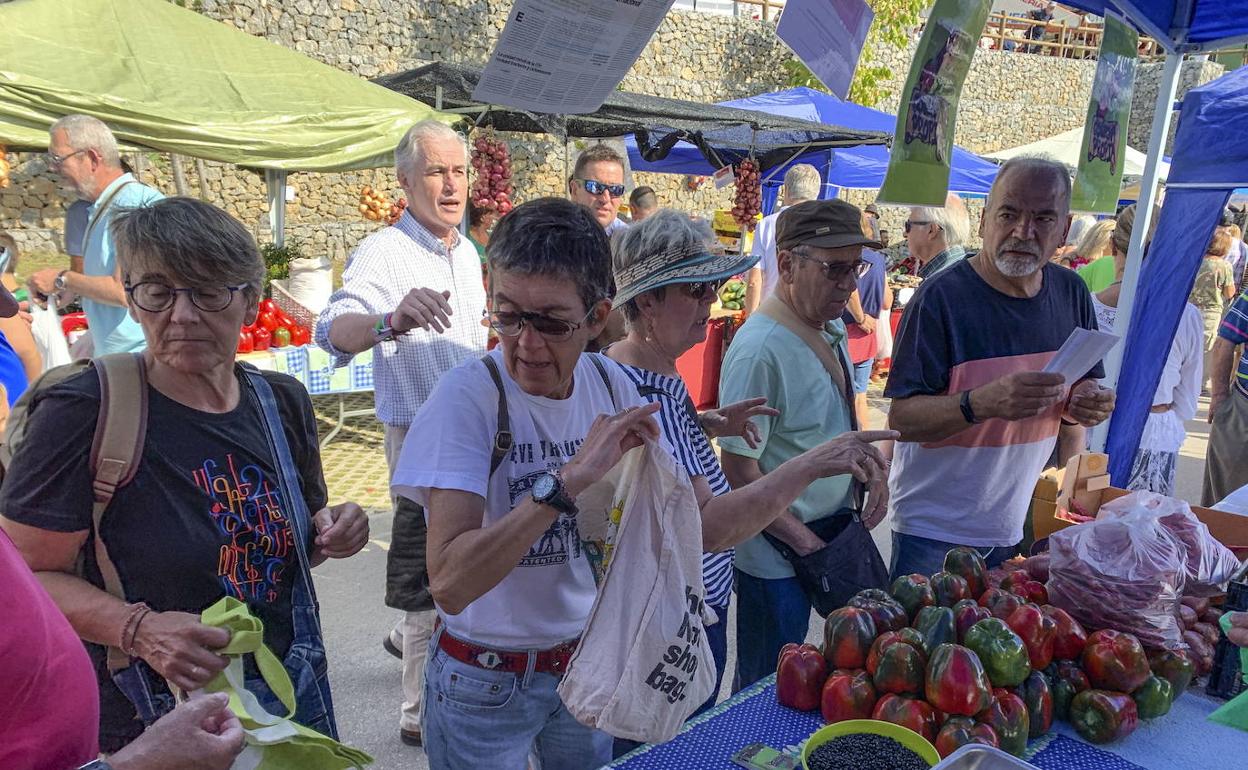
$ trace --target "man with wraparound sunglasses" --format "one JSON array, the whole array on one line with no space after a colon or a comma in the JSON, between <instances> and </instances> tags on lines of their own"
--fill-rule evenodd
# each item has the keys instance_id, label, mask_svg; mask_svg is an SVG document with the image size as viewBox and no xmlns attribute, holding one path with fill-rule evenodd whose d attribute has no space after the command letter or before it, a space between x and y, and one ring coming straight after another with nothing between
<instances>
[{"instance_id":1,"label":"man with wraparound sunglasses","mask_svg":"<svg viewBox=\"0 0 1248 770\"><path fill-rule=\"evenodd\" d=\"M588 148L579 155L568 183L568 192L570 200L589 209L598 223L602 226L609 238L618 230L627 228L628 224L617 216L619 205L625 194L624 178L625 172L624 159L612 148L604 144L598 144Z\"/></svg>"},{"instance_id":2,"label":"man with wraparound sunglasses","mask_svg":"<svg viewBox=\"0 0 1248 770\"><path fill-rule=\"evenodd\" d=\"M944 207L913 207L905 223L904 230L908 247L917 264L917 276L927 280L966 257L964 246L970 237L970 216L958 195L949 193Z\"/></svg>"}]
</instances>

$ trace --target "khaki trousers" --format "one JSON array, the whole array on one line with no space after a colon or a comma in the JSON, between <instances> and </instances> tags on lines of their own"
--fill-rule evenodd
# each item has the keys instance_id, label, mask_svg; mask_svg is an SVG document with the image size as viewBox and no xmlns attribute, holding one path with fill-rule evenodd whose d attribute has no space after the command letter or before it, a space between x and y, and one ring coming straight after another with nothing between
<instances>
[{"instance_id":1,"label":"khaki trousers","mask_svg":"<svg viewBox=\"0 0 1248 770\"><path fill-rule=\"evenodd\" d=\"M1248 483L1248 397L1233 384L1227 397L1219 406L1213 417L1209 441L1201 505L1207 507L1215 504L1231 493Z\"/></svg>"}]
</instances>

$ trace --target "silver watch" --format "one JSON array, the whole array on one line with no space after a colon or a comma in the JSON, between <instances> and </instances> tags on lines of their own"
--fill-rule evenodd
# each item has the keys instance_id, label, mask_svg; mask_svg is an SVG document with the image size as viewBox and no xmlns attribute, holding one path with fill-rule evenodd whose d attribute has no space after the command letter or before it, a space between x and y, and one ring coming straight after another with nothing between
<instances>
[{"instance_id":1,"label":"silver watch","mask_svg":"<svg viewBox=\"0 0 1248 770\"><path fill-rule=\"evenodd\" d=\"M61 271L54 280L54 287L57 292L64 292L67 288L67 282L65 276L68 271Z\"/></svg>"}]
</instances>

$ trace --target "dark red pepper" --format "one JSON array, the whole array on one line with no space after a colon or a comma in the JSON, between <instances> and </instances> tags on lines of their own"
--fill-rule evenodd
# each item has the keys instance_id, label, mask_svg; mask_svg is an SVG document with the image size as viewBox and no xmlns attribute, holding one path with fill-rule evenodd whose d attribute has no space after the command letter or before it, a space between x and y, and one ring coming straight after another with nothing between
<instances>
[{"instance_id":1,"label":"dark red pepper","mask_svg":"<svg viewBox=\"0 0 1248 770\"><path fill-rule=\"evenodd\" d=\"M871 615L878 633L890 630L899 630L907 626L909 622L909 618L904 608L886 592L880 589L866 589L856 594L847 602L847 606L864 609Z\"/></svg>"},{"instance_id":2,"label":"dark red pepper","mask_svg":"<svg viewBox=\"0 0 1248 770\"><path fill-rule=\"evenodd\" d=\"M960 576L945 571L941 571L932 576L930 582L937 605L953 607L961 600L973 598L966 580Z\"/></svg>"},{"instance_id":3,"label":"dark red pepper","mask_svg":"<svg viewBox=\"0 0 1248 770\"><path fill-rule=\"evenodd\" d=\"M1108 629L1095 632L1089 638L1082 657L1082 665L1093 688L1124 693L1130 693L1142 686L1151 674L1146 653L1136 636L1126 633Z\"/></svg>"},{"instance_id":4,"label":"dark red pepper","mask_svg":"<svg viewBox=\"0 0 1248 770\"><path fill-rule=\"evenodd\" d=\"M1132 697L1121 692L1093 689L1077 694L1070 705L1070 723L1084 739L1092 743L1106 743L1129 736L1138 727L1138 714L1137 707Z\"/></svg>"},{"instance_id":5,"label":"dark red pepper","mask_svg":"<svg viewBox=\"0 0 1248 770\"><path fill-rule=\"evenodd\" d=\"M1025 603L1024 599L1016 594L1001 588L991 588L980 595L978 603L987 608L994 617L1005 620L1019 607Z\"/></svg>"},{"instance_id":6,"label":"dark red pepper","mask_svg":"<svg viewBox=\"0 0 1248 770\"><path fill-rule=\"evenodd\" d=\"M938 717L935 710L925 701L887 693L878 700L871 718L903 726L921 735L930 742L934 740L938 725Z\"/></svg>"},{"instance_id":7,"label":"dark red pepper","mask_svg":"<svg viewBox=\"0 0 1248 770\"><path fill-rule=\"evenodd\" d=\"M827 676L827 662L820 651L814 645L789 643L784 646L779 655L777 668L776 689L777 701L782 705L802 711L810 711L820 708L821 693Z\"/></svg>"},{"instance_id":8,"label":"dark red pepper","mask_svg":"<svg viewBox=\"0 0 1248 770\"><path fill-rule=\"evenodd\" d=\"M867 610L855 607L843 607L829 613L825 620L824 631L823 653L831 668L849 669L865 668L868 653L876 635L876 625Z\"/></svg>"},{"instance_id":9,"label":"dark red pepper","mask_svg":"<svg viewBox=\"0 0 1248 770\"><path fill-rule=\"evenodd\" d=\"M943 644L934 651L926 671L924 694L927 701L937 709L952 715L974 716L989 706L992 697L989 679L978 657L966 647L952 644Z\"/></svg>"},{"instance_id":10,"label":"dark red pepper","mask_svg":"<svg viewBox=\"0 0 1248 770\"><path fill-rule=\"evenodd\" d=\"M1040 671L1033 671L1023 683L1012 690L1026 705L1029 718L1028 737L1033 739L1045 735L1050 731L1054 716L1054 705L1052 692L1048 680Z\"/></svg>"},{"instance_id":11,"label":"dark red pepper","mask_svg":"<svg viewBox=\"0 0 1248 770\"><path fill-rule=\"evenodd\" d=\"M835 670L823 686L821 697L821 712L824 720L829 723L855 719L870 719L877 701L877 694L869 674L862 670Z\"/></svg>"},{"instance_id":12,"label":"dark red pepper","mask_svg":"<svg viewBox=\"0 0 1248 770\"><path fill-rule=\"evenodd\" d=\"M1057 660L1079 660L1087 643L1088 636L1082 625L1064 610L1055 606L1046 604L1041 606L1041 610L1054 621L1055 626L1053 657Z\"/></svg>"},{"instance_id":13,"label":"dark red pepper","mask_svg":"<svg viewBox=\"0 0 1248 770\"><path fill-rule=\"evenodd\" d=\"M991 726L999 739L999 748L1015 756L1022 756L1026 749L1030 724L1029 716L1025 705L1022 700L1008 690L999 688L994 690L992 703L977 716L977 721Z\"/></svg>"},{"instance_id":14,"label":"dark red pepper","mask_svg":"<svg viewBox=\"0 0 1248 770\"><path fill-rule=\"evenodd\" d=\"M1007 625L1019 635L1027 646L1030 662L1033 669L1042 670L1053 660L1056 623L1042 612L1038 605L1026 604L1015 610L1006 620Z\"/></svg>"},{"instance_id":15,"label":"dark red pepper","mask_svg":"<svg viewBox=\"0 0 1248 770\"><path fill-rule=\"evenodd\" d=\"M988 725L976 722L971 718L963 716L955 716L949 718L939 730L934 745L939 755L944 758L964 745L972 743L980 744L998 748L999 744L995 731Z\"/></svg>"},{"instance_id":16,"label":"dark red pepper","mask_svg":"<svg viewBox=\"0 0 1248 770\"><path fill-rule=\"evenodd\" d=\"M971 596L978 597L987 589L987 566L982 555L975 548L967 547L957 547L947 552L943 562L943 570L961 577L967 581Z\"/></svg>"},{"instance_id":17,"label":"dark red pepper","mask_svg":"<svg viewBox=\"0 0 1248 770\"><path fill-rule=\"evenodd\" d=\"M993 616L987 608L980 606L974 599L966 599L958 602L953 606L956 630L959 644L964 642L966 632L979 621Z\"/></svg>"}]
</instances>

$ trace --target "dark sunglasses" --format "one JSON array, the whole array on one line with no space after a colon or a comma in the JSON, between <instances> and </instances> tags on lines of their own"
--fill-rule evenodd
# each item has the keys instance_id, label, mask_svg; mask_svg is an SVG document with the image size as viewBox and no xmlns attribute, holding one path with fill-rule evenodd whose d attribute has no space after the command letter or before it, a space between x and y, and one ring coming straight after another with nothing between
<instances>
[{"instance_id":1,"label":"dark sunglasses","mask_svg":"<svg viewBox=\"0 0 1248 770\"><path fill-rule=\"evenodd\" d=\"M699 281L679 284L683 292L691 298L699 301L705 298L708 294L714 296L717 292L722 283L721 281Z\"/></svg>"},{"instance_id":2,"label":"dark sunglasses","mask_svg":"<svg viewBox=\"0 0 1248 770\"><path fill-rule=\"evenodd\" d=\"M608 192L612 198L621 198L624 194L626 187L622 184L609 185L592 179L579 179L575 181L580 183L587 193L594 195L598 195L604 192Z\"/></svg>"},{"instance_id":3,"label":"dark sunglasses","mask_svg":"<svg viewBox=\"0 0 1248 770\"><path fill-rule=\"evenodd\" d=\"M904 230L907 234L911 231L912 227L932 224L930 220L908 220L904 222Z\"/></svg>"},{"instance_id":4,"label":"dark sunglasses","mask_svg":"<svg viewBox=\"0 0 1248 770\"><path fill-rule=\"evenodd\" d=\"M826 278L832 281L840 281L852 276L856 280L862 278L870 269L870 263L863 260L859 260L849 263L829 263L808 255L797 253L796 256L803 261L812 261L819 265Z\"/></svg>"},{"instance_id":5,"label":"dark sunglasses","mask_svg":"<svg viewBox=\"0 0 1248 770\"><path fill-rule=\"evenodd\" d=\"M487 312L488 323L493 330L502 336L511 337L519 336L526 324L549 341L564 341L570 338L575 331L581 327L593 312L592 308L580 322L573 322L537 313L523 312L497 311Z\"/></svg>"}]
</instances>

